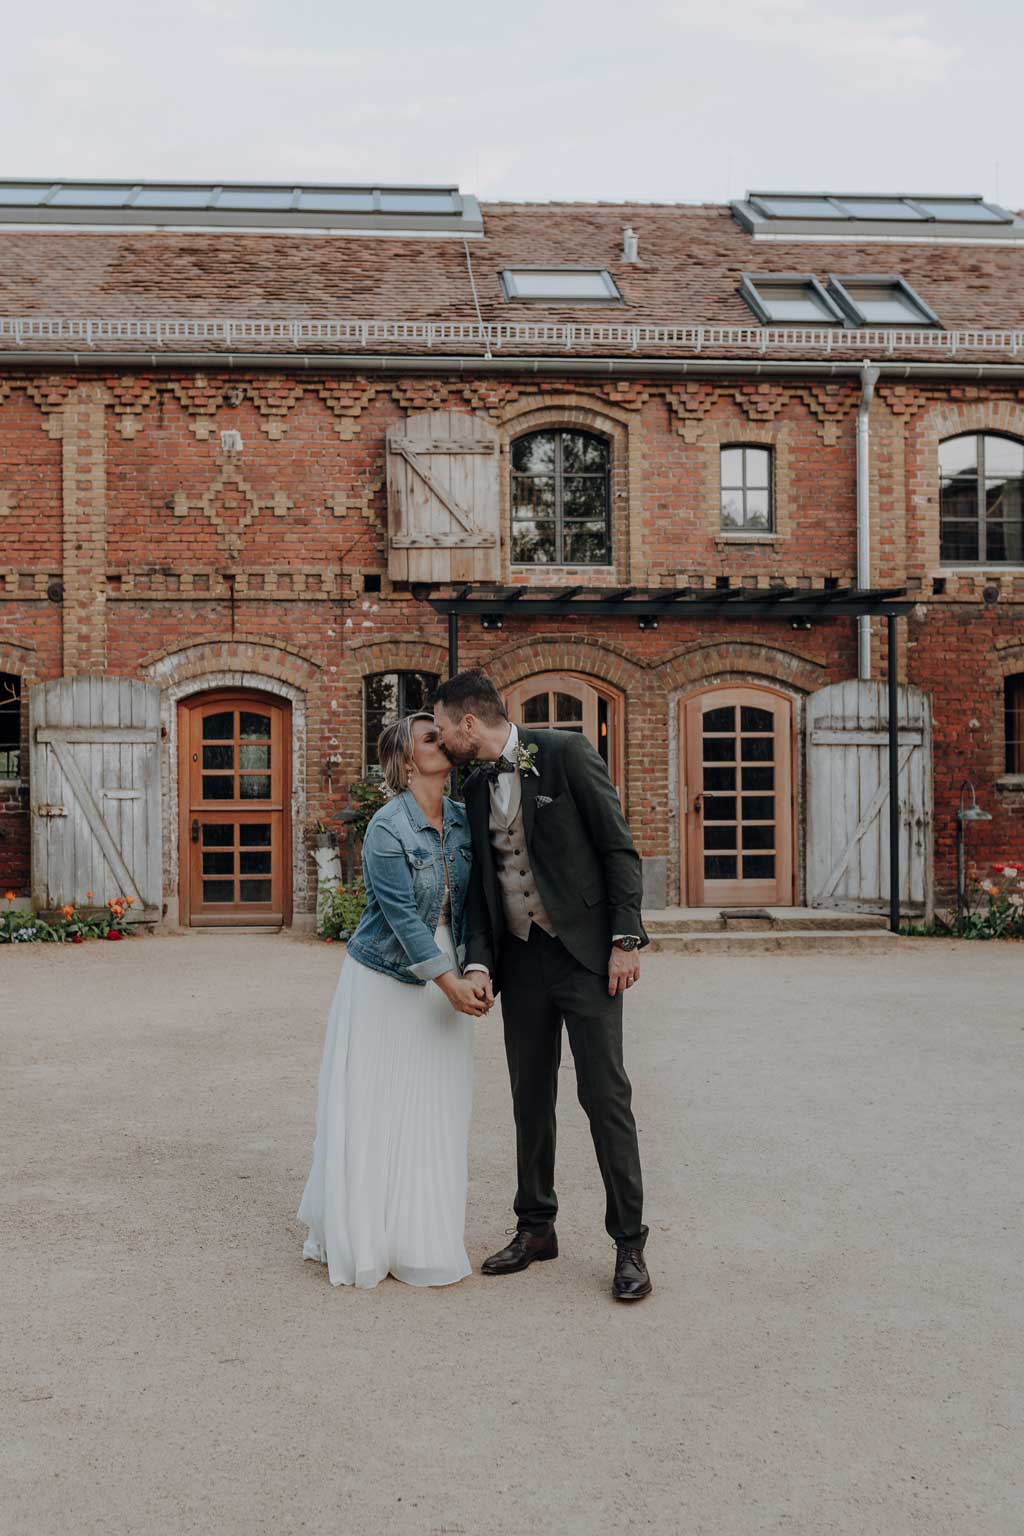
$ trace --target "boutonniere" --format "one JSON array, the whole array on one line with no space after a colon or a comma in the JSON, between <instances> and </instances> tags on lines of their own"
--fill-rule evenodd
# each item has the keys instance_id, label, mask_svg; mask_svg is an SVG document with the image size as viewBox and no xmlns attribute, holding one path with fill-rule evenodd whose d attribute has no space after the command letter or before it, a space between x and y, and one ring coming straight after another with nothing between
<instances>
[{"instance_id":1,"label":"boutonniere","mask_svg":"<svg viewBox=\"0 0 1024 1536\"><path fill-rule=\"evenodd\" d=\"M536 766L535 760L539 752L538 744L523 745L520 741L515 749L514 760L517 768L523 776L530 774L539 777L539 771Z\"/></svg>"}]
</instances>

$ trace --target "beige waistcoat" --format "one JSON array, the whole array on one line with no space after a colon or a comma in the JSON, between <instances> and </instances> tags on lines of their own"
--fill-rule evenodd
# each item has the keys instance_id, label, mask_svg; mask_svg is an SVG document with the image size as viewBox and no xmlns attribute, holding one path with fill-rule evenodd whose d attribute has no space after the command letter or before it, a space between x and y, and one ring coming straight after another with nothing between
<instances>
[{"instance_id":1,"label":"beige waistcoat","mask_svg":"<svg viewBox=\"0 0 1024 1536\"><path fill-rule=\"evenodd\" d=\"M528 937L531 925L535 923L553 938L555 930L539 896L526 848L522 817L522 789L520 775L515 773L507 817L503 816L497 805L495 796L490 794L489 830L506 924L515 937L525 941Z\"/></svg>"}]
</instances>

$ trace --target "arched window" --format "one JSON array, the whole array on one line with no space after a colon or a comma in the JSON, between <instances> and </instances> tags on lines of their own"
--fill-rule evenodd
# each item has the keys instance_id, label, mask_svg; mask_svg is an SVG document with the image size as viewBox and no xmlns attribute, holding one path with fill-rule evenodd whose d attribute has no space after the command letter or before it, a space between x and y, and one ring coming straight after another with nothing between
<instances>
[{"instance_id":1,"label":"arched window","mask_svg":"<svg viewBox=\"0 0 1024 1536\"><path fill-rule=\"evenodd\" d=\"M603 565L611 563L610 491L610 445L604 437L578 430L559 429L534 432L516 440L512 446L511 510L511 562L522 565Z\"/></svg>"},{"instance_id":2,"label":"arched window","mask_svg":"<svg viewBox=\"0 0 1024 1536\"><path fill-rule=\"evenodd\" d=\"M0 780L17 780L20 776L20 751L21 679L17 675L0 673Z\"/></svg>"},{"instance_id":3,"label":"arched window","mask_svg":"<svg viewBox=\"0 0 1024 1536\"><path fill-rule=\"evenodd\" d=\"M770 449L756 446L728 445L722 448L720 456L720 495L721 525L723 529L742 532L769 532L773 526L772 493L772 455Z\"/></svg>"},{"instance_id":4,"label":"arched window","mask_svg":"<svg viewBox=\"0 0 1024 1536\"><path fill-rule=\"evenodd\" d=\"M511 719L528 727L568 730L584 734L598 751L621 798L623 791L623 757L622 700L619 694L601 683L576 673L550 672L535 675L506 691L505 702Z\"/></svg>"},{"instance_id":5,"label":"arched window","mask_svg":"<svg viewBox=\"0 0 1024 1536\"><path fill-rule=\"evenodd\" d=\"M1024 775L1024 673L1009 676L1005 679L1004 694L1005 716L1005 770L1008 774Z\"/></svg>"},{"instance_id":6,"label":"arched window","mask_svg":"<svg viewBox=\"0 0 1024 1536\"><path fill-rule=\"evenodd\" d=\"M940 516L941 528L941 560L958 563L1024 563L1024 442L995 434L966 434L942 442L939 449L941 484Z\"/></svg>"},{"instance_id":7,"label":"arched window","mask_svg":"<svg viewBox=\"0 0 1024 1536\"><path fill-rule=\"evenodd\" d=\"M380 776L380 769L377 751L377 740L384 727L405 714L425 709L440 680L438 674L410 670L371 674L364 678L364 771L367 775Z\"/></svg>"}]
</instances>

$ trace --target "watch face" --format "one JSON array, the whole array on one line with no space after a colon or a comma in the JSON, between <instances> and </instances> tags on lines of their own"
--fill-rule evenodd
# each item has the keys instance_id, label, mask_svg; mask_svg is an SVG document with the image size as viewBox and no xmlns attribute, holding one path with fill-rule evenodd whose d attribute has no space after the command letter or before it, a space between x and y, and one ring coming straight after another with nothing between
<instances>
[{"instance_id":1,"label":"watch face","mask_svg":"<svg viewBox=\"0 0 1024 1536\"><path fill-rule=\"evenodd\" d=\"M617 945L625 951L631 951L639 948L639 938L634 936L629 936L616 941Z\"/></svg>"}]
</instances>

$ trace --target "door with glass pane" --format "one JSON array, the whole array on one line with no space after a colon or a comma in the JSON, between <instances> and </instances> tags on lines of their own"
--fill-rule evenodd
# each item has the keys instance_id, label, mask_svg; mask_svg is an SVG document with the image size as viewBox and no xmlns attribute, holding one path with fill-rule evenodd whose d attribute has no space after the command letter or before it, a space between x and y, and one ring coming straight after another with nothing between
<instances>
[{"instance_id":1,"label":"door with glass pane","mask_svg":"<svg viewBox=\"0 0 1024 1536\"><path fill-rule=\"evenodd\" d=\"M287 807L289 801L288 744L289 706L256 693L219 691L182 704L180 725L181 885L181 921L192 926L241 925L276 926L291 920Z\"/></svg>"},{"instance_id":2,"label":"door with glass pane","mask_svg":"<svg viewBox=\"0 0 1024 1536\"><path fill-rule=\"evenodd\" d=\"M511 719L529 728L570 730L584 734L599 753L619 794L622 799L622 754L621 701L618 695L578 674L553 672L538 674L508 690L505 695L505 704Z\"/></svg>"},{"instance_id":3,"label":"door with glass pane","mask_svg":"<svg viewBox=\"0 0 1024 1536\"><path fill-rule=\"evenodd\" d=\"M681 809L684 902L688 905L716 907L793 904L793 720L790 700L767 689L748 687L713 690L682 704Z\"/></svg>"}]
</instances>

